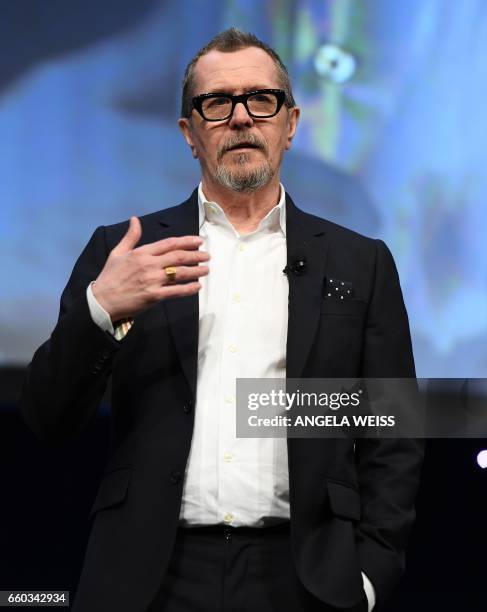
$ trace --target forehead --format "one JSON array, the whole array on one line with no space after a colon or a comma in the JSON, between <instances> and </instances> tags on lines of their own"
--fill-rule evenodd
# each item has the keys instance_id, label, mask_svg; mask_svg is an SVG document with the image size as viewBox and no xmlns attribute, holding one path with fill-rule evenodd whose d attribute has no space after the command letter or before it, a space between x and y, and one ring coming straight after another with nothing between
<instances>
[{"instance_id":1,"label":"forehead","mask_svg":"<svg viewBox=\"0 0 487 612\"><path fill-rule=\"evenodd\" d=\"M259 88L276 88L280 87L277 68L271 56L262 49L255 46L232 52L224 52L213 50L201 57L195 65L195 94L214 91L225 91L237 93Z\"/></svg>"}]
</instances>

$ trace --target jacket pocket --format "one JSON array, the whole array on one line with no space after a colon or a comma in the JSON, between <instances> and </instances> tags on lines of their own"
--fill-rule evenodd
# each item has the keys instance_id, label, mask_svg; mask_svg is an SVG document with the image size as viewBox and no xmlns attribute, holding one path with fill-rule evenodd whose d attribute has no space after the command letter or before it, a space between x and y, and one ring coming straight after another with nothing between
<instances>
[{"instance_id":1,"label":"jacket pocket","mask_svg":"<svg viewBox=\"0 0 487 612\"><path fill-rule=\"evenodd\" d=\"M326 485L328 493L330 508L333 514L338 517L354 521L360 521L361 517L361 500L359 492L346 484L333 480L327 479Z\"/></svg>"},{"instance_id":2,"label":"jacket pocket","mask_svg":"<svg viewBox=\"0 0 487 612\"><path fill-rule=\"evenodd\" d=\"M358 299L340 300L331 298L321 300L320 310L322 315L347 316L363 316L367 306L367 302Z\"/></svg>"},{"instance_id":3,"label":"jacket pocket","mask_svg":"<svg viewBox=\"0 0 487 612\"><path fill-rule=\"evenodd\" d=\"M123 502L126 498L132 471L132 467L122 467L106 473L102 480L94 502L90 511L90 517L100 510L115 506Z\"/></svg>"}]
</instances>

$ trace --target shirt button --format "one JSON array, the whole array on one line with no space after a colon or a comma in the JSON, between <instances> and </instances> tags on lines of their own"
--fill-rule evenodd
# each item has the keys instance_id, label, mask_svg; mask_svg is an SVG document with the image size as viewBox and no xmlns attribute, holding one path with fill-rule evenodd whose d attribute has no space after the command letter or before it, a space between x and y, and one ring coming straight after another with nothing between
<instances>
[{"instance_id":1,"label":"shirt button","mask_svg":"<svg viewBox=\"0 0 487 612\"><path fill-rule=\"evenodd\" d=\"M231 462L233 458L233 457L232 453L228 452L225 452L223 456L223 460L226 462Z\"/></svg>"},{"instance_id":2,"label":"shirt button","mask_svg":"<svg viewBox=\"0 0 487 612\"><path fill-rule=\"evenodd\" d=\"M241 297L239 293L235 293L234 295L233 293L233 301L237 303L239 303L241 301Z\"/></svg>"},{"instance_id":3,"label":"shirt button","mask_svg":"<svg viewBox=\"0 0 487 612\"><path fill-rule=\"evenodd\" d=\"M234 518L232 513L228 513L223 517L223 521L227 524L231 523L233 519Z\"/></svg>"},{"instance_id":4,"label":"shirt button","mask_svg":"<svg viewBox=\"0 0 487 612\"><path fill-rule=\"evenodd\" d=\"M235 399L233 395L227 395L225 398L225 402L231 404L233 404L235 400Z\"/></svg>"},{"instance_id":5,"label":"shirt button","mask_svg":"<svg viewBox=\"0 0 487 612\"><path fill-rule=\"evenodd\" d=\"M230 345L229 345L228 349L231 353L235 353L237 350L237 349L236 345L232 344Z\"/></svg>"},{"instance_id":6,"label":"shirt button","mask_svg":"<svg viewBox=\"0 0 487 612\"><path fill-rule=\"evenodd\" d=\"M238 245L238 250L240 251L244 251L246 247L244 243L242 242L241 241Z\"/></svg>"}]
</instances>

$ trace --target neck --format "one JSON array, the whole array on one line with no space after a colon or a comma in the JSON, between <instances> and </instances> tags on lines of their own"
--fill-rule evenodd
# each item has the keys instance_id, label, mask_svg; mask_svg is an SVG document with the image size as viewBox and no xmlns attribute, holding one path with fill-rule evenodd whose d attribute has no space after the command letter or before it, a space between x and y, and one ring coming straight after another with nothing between
<instances>
[{"instance_id":1,"label":"neck","mask_svg":"<svg viewBox=\"0 0 487 612\"><path fill-rule=\"evenodd\" d=\"M227 217L239 234L249 233L256 230L260 222L267 214L273 208L278 204L280 197L279 175L277 174L264 186L252 192L236 192L202 178L202 188L205 195L208 200L217 202L224 211Z\"/></svg>"}]
</instances>

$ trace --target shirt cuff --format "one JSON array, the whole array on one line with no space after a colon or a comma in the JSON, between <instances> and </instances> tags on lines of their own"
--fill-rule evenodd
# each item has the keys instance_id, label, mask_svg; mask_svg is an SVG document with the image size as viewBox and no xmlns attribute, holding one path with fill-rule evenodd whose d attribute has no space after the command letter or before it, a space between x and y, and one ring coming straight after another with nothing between
<instances>
[{"instance_id":1,"label":"shirt cuff","mask_svg":"<svg viewBox=\"0 0 487 612\"><path fill-rule=\"evenodd\" d=\"M372 584L367 576L362 572L363 588L365 592L367 598L368 606L368 612L372 612L373 608L375 607L376 601L376 597L375 590Z\"/></svg>"},{"instance_id":2,"label":"shirt cuff","mask_svg":"<svg viewBox=\"0 0 487 612\"><path fill-rule=\"evenodd\" d=\"M93 321L98 326L104 331L109 333L113 336L115 332L110 316L98 302L93 294L91 286L94 281L93 281L88 285L86 293L90 314Z\"/></svg>"}]
</instances>

